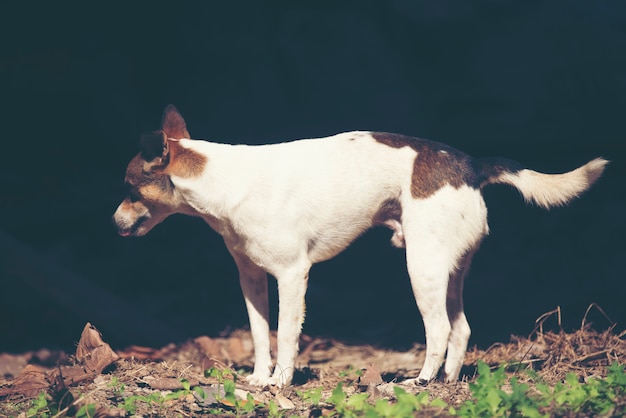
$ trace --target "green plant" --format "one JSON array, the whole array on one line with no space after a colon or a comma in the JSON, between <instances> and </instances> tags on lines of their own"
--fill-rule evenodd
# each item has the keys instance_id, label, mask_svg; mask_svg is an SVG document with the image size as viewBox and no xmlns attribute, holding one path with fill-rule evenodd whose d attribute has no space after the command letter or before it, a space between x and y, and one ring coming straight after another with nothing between
<instances>
[{"instance_id":1,"label":"green plant","mask_svg":"<svg viewBox=\"0 0 626 418\"><path fill-rule=\"evenodd\" d=\"M363 411L369 405L365 402L369 396L367 393L359 393L348 396L346 392L343 389L343 385L340 381L332 392L330 397L326 399L326 402L333 405L335 410L339 416L350 417L360 416L356 413Z\"/></svg>"},{"instance_id":2,"label":"green plant","mask_svg":"<svg viewBox=\"0 0 626 418\"><path fill-rule=\"evenodd\" d=\"M359 377L363 375L363 370L359 369L355 369L352 365L349 365L347 370L342 370L344 371L339 372L339 377L344 378L348 378L353 377L350 375L354 375L355 377Z\"/></svg>"},{"instance_id":3,"label":"green plant","mask_svg":"<svg viewBox=\"0 0 626 418\"><path fill-rule=\"evenodd\" d=\"M116 397L123 397L125 389L125 384L121 383L117 377L118 376L112 376L111 380L110 381L107 385L107 387L111 389L113 393Z\"/></svg>"},{"instance_id":4,"label":"green plant","mask_svg":"<svg viewBox=\"0 0 626 418\"><path fill-rule=\"evenodd\" d=\"M484 362L478 362L478 376L474 382L469 384L473 398L467 401L457 410L450 408L451 414L463 417L487 416L498 417L543 417L575 414L585 416L622 416L626 410L626 374L623 367L616 363L608 367L606 379L590 378L583 384L574 373L568 373L564 382L557 383L553 388L542 382L535 383L536 392L532 392L528 384L520 383L516 376L507 379L504 365L493 371ZM539 380L535 372L526 373L535 380ZM505 391L503 387L508 383L509 388Z\"/></svg>"},{"instance_id":5,"label":"green plant","mask_svg":"<svg viewBox=\"0 0 626 418\"><path fill-rule=\"evenodd\" d=\"M613 416L623 414L626 407L626 374L624 370L624 366L614 362L607 370L607 377L603 379L591 378L584 383L580 382L577 376L573 373L568 373L564 382L558 382L553 389L544 384L538 384L537 388L544 397L550 400L550 404L556 412L571 411L585 415L604 416Z\"/></svg>"},{"instance_id":6,"label":"green plant","mask_svg":"<svg viewBox=\"0 0 626 418\"><path fill-rule=\"evenodd\" d=\"M138 403L141 402L151 405L155 405L162 410L167 402L181 397L191 393L200 391L204 396L204 392L199 388L191 388L190 383L185 379L180 380L183 389L178 390L164 394L158 392L154 392L148 395L137 395L125 396L125 385L119 382L117 378L113 377L107 386L113 391L114 395L122 401L121 406L128 415L134 415L137 411ZM93 416L91 415L82 415L85 416ZM89 413L88 409L85 413Z\"/></svg>"},{"instance_id":7,"label":"green plant","mask_svg":"<svg viewBox=\"0 0 626 418\"><path fill-rule=\"evenodd\" d=\"M509 380L511 391L505 391L501 388L506 382L506 366L502 365L493 372L486 363L478 361L478 376L475 381L468 385L474 398L465 402L458 411L451 411L461 416L490 416L494 417L509 416L540 417L545 416L540 411L542 405L529 395L529 386L518 382L518 379L514 377Z\"/></svg>"},{"instance_id":8,"label":"green plant","mask_svg":"<svg viewBox=\"0 0 626 418\"><path fill-rule=\"evenodd\" d=\"M425 391L415 395L407 393L403 388L397 386L393 388L396 396L396 402L391 402L382 398L376 402L372 411L368 411L368 416L387 417L410 417L414 416L416 412L430 409L433 415L440 410L448 406L444 401L437 399L430 401L430 397L429 392Z\"/></svg>"},{"instance_id":9,"label":"green plant","mask_svg":"<svg viewBox=\"0 0 626 418\"><path fill-rule=\"evenodd\" d=\"M272 400L271 399L268 403L267 407L268 411L268 416L272 418L280 418L284 416L283 412L277 404Z\"/></svg>"},{"instance_id":10,"label":"green plant","mask_svg":"<svg viewBox=\"0 0 626 418\"><path fill-rule=\"evenodd\" d=\"M313 406L317 406L321 400L322 396L322 387L317 387L319 388L310 389L304 392L300 391L296 392L299 397L305 402L312 404Z\"/></svg>"},{"instance_id":11,"label":"green plant","mask_svg":"<svg viewBox=\"0 0 626 418\"><path fill-rule=\"evenodd\" d=\"M43 391L39 393L38 397L31 401L31 407L27 410L26 415L28 417L38 417L47 418L57 413L57 410L55 406L49 402L49 398L46 392Z\"/></svg>"},{"instance_id":12,"label":"green plant","mask_svg":"<svg viewBox=\"0 0 626 418\"><path fill-rule=\"evenodd\" d=\"M63 416L67 413L69 406L63 409L59 410L58 403L53 400L46 392L43 391L38 394L37 398L30 401L30 406L23 416L29 417L46 418ZM73 416L77 418L86 418L95 416L96 410L96 405L92 403L81 406Z\"/></svg>"},{"instance_id":13,"label":"green plant","mask_svg":"<svg viewBox=\"0 0 626 418\"><path fill-rule=\"evenodd\" d=\"M77 412L75 416L77 418L87 418L94 417L96 414L96 409L97 409L95 404L90 403L90 404L83 405Z\"/></svg>"},{"instance_id":14,"label":"green plant","mask_svg":"<svg viewBox=\"0 0 626 418\"><path fill-rule=\"evenodd\" d=\"M218 383L218 389L216 392L215 397L217 401L226 406L233 409L237 415L244 413L249 414L255 411L255 409L264 407L264 405L257 403L249 392L244 400L238 398L235 393L237 377L237 374L227 370L226 370L213 367L204 371L205 377L212 377L217 379ZM214 409L211 413L223 413L218 409ZM223 396L220 391L220 385L223 389Z\"/></svg>"},{"instance_id":15,"label":"green plant","mask_svg":"<svg viewBox=\"0 0 626 418\"><path fill-rule=\"evenodd\" d=\"M396 400L392 401L385 399L380 399L373 405L368 402L369 398L369 394L365 393L358 393L348 396L343 389L343 384L339 383L333 391L331 396L324 401L333 406L334 411L337 416L346 417L358 417L362 416L371 417L413 417L417 411L422 411L426 409L431 409L433 413L448 406L444 401L437 399L430 401L428 392L423 392L415 395L407 393L404 389L398 386L394 387L394 392L396 396Z\"/></svg>"}]
</instances>

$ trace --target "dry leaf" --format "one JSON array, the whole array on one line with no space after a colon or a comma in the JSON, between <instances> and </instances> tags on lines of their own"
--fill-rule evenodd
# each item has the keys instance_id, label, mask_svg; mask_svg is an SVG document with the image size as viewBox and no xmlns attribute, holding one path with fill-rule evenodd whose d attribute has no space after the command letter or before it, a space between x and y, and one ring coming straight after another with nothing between
<instances>
[{"instance_id":1,"label":"dry leaf","mask_svg":"<svg viewBox=\"0 0 626 418\"><path fill-rule=\"evenodd\" d=\"M19 394L28 398L35 397L43 390L47 389L49 387L50 383L47 378L47 374L45 370L35 365L27 365L17 377L11 386L6 388L0 388L0 396L4 396L12 394Z\"/></svg>"},{"instance_id":2,"label":"dry leaf","mask_svg":"<svg viewBox=\"0 0 626 418\"><path fill-rule=\"evenodd\" d=\"M362 376L359 379L359 385L364 386L368 386L382 384L383 382L380 372L372 363L366 369Z\"/></svg>"},{"instance_id":3,"label":"dry leaf","mask_svg":"<svg viewBox=\"0 0 626 418\"><path fill-rule=\"evenodd\" d=\"M106 343L102 340L101 335L98 330L89 323L87 323L84 328L76 351L76 358L84 364L88 370L99 373L110 364L119 359L119 356L111 349L110 345Z\"/></svg>"},{"instance_id":4,"label":"dry leaf","mask_svg":"<svg viewBox=\"0 0 626 418\"><path fill-rule=\"evenodd\" d=\"M277 393L275 397L276 400L281 409L287 410L291 410L296 408L293 402L280 393Z\"/></svg>"}]
</instances>

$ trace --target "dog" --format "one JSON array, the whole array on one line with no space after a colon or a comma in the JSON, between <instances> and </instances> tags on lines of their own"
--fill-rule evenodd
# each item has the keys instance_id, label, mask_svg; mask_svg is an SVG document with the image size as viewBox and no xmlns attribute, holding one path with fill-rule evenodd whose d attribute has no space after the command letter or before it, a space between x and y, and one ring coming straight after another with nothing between
<instances>
[{"instance_id":1,"label":"dog","mask_svg":"<svg viewBox=\"0 0 626 418\"><path fill-rule=\"evenodd\" d=\"M371 227L383 225L391 229L393 246L404 248L412 289L424 323L426 339L426 359L418 377L410 382L423 385L436 378L445 358L443 378L447 383L458 380L471 332L464 313L462 295L463 281L475 252L488 232L487 211L480 189L490 184L507 184L519 190L526 201L547 208L566 204L586 190L600 177L608 161L599 157L574 170L563 174L545 174L529 169L514 161L500 158L474 158L442 143L390 133L355 131L327 137L260 146L232 145L190 139L185 120L172 104L164 110L161 129L141 136L140 151L129 163L124 181L129 193L112 216L121 236L143 236L172 213L180 213L203 218L222 237L238 268L240 284L245 299L254 346L254 370L246 379L253 385L291 385L305 309L305 297L310 266L335 256ZM276 363L274 368L270 351L267 273L276 278L279 292L279 310Z\"/></svg>"}]
</instances>

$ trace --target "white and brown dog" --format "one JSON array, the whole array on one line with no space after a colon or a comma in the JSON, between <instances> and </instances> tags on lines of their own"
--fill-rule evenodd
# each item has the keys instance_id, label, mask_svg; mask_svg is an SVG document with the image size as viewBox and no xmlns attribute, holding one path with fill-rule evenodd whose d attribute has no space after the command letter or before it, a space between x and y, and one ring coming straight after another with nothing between
<instances>
[{"instance_id":1,"label":"white and brown dog","mask_svg":"<svg viewBox=\"0 0 626 418\"><path fill-rule=\"evenodd\" d=\"M255 385L288 385L292 380L305 308L305 295L310 267L314 264L334 257L366 230L377 225L385 225L393 230L392 245L406 248L406 258L413 292L425 325L428 355L416 382L423 384L435 378L446 354L445 381L457 380L471 333L463 311L462 288L473 255L488 232L487 211L480 189L489 184L502 183L516 187L525 199L545 208L566 204L591 186L602 174L607 160L596 159L566 174L544 174L525 168L512 160L474 158L441 143L394 134L369 132L351 132L323 138L260 146L230 145L190 139L185 122L173 105L165 109L161 130L141 137L141 151L128 165L125 181L130 192L112 217L122 236L142 236L172 213L181 213L200 217L222 236L238 267L240 283L245 298L255 350L255 367L248 380ZM274 368L270 352L267 273L277 278L279 295L278 351Z\"/></svg>"}]
</instances>

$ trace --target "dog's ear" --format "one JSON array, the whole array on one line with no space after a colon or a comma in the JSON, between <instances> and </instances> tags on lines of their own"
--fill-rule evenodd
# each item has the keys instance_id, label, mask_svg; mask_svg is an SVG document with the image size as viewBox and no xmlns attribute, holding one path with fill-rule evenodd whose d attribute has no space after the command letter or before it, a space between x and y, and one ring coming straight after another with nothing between
<instances>
[{"instance_id":1,"label":"dog's ear","mask_svg":"<svg viewBox=\"0 0 626 418\"><path fill-rule=\"evenodd\" d=\"M144 165L144 169L149 170L155 167L162 167L166 166L169 160L169 150L167 136L164 131L160 130L147 134L142 135L140 143L141 145L141 156L146 162Z\"/></svg>"},{"instance_id":2,"label":"dog's ear","mask_svg":"<svg viewBox=\"0 0 626 418\"><path fill-rule=\"evenodd\" d=\"M174 105L170 104L165 108L163 116L161 128L165 133L168 138L175 139L190 138L190 135L187 129L185 120L182 116L178 111Z\"/></svg>"}]
</instances>

